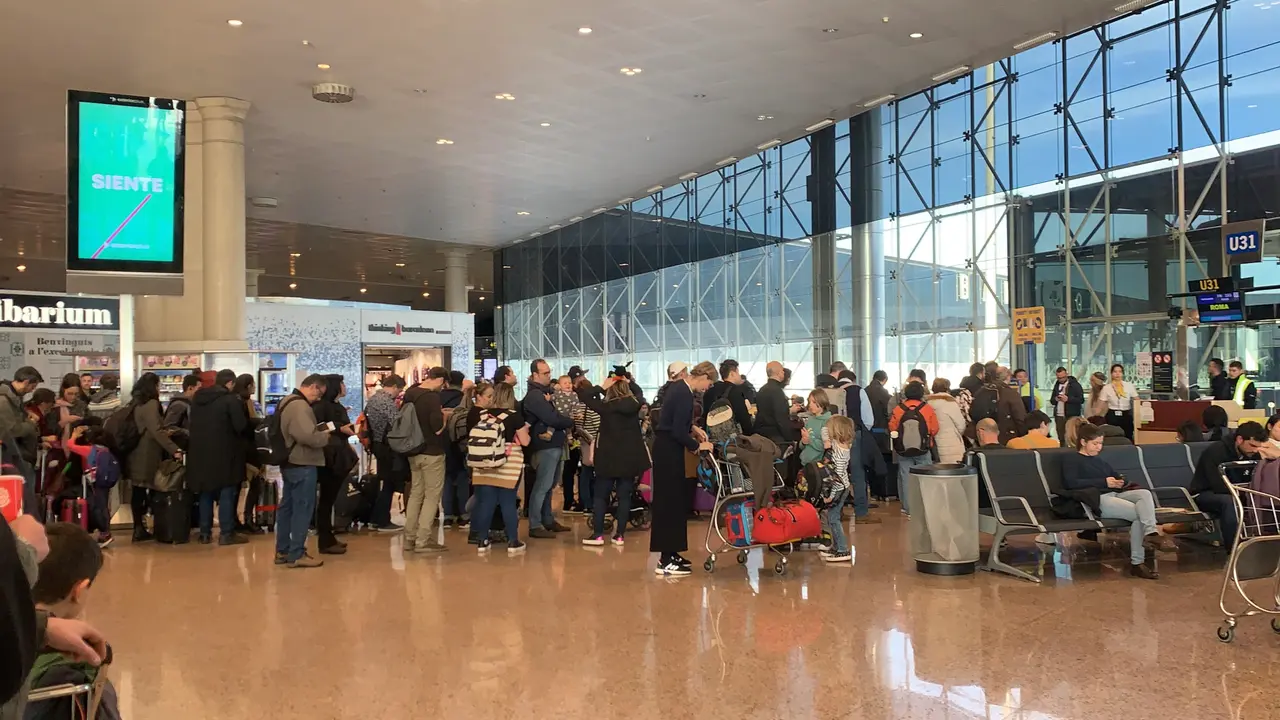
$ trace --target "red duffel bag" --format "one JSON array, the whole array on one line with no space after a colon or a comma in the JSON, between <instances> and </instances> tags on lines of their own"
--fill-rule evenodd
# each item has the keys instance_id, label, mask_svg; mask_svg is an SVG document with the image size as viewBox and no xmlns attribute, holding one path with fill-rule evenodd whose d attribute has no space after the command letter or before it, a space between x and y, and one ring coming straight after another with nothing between
<instances>
[{"instance_id":1,"label":"red duffel bag","mask_svg":"<svg viewBox=\"0 0 1280 720\"><path fill-rule=\"evenodd\" d=\"M753 543L773 545L790 542L821 535L821 522L814 506L805 500L787 500L776 505L760 509L756 514L752 529L752 539Z\"/></svg>"}]
</instances>

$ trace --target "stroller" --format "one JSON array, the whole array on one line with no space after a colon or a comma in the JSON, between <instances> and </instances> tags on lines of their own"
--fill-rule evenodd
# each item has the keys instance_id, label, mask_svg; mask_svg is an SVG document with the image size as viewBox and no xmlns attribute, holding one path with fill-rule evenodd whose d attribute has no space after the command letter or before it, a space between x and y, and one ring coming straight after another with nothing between
<instances>
[{"instance_id":1,"label":"stroller","mask_svg":"<svg viewBox=\"0 0 1280 720\"><path fill-rule=\"evenodd\" d=\"M636 530L649 530L651 518L649 495L651 471L646 471L645 475L633 486L630 503L630 511L628 521L630 528ZM593 511L587 514L587 526L592 532L611 532L614 526L616 517L618 513L618 500L616 491L611 491L607 506L604 523L605 528L601 531L594 527L595 523Z\"/></svg>"}]
</instances>

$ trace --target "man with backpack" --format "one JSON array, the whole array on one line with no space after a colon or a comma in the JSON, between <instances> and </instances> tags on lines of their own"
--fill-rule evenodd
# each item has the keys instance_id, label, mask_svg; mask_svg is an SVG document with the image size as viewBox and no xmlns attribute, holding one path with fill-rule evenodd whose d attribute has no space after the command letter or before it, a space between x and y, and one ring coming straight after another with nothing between
<instances>
[{"instance_id":1,"label":"man with backpack","mask_svg":"<svg viewBox=\"0 0 1280 720\"><path fill-rule=\"evenodd\" d=\"M418 385L408 389L396 425L403 419L409 421L408 413L412 412L423 442L417 447L406 450L412 476L404 529L403 547L421 553L443 552L446 548L432 536L445 482L446 424L453 411L444 409L442 403L442 391L448 378L448 371L441 367L433 367L428 370L426 378ZM393 431L388 440L401 436Z\"/></svg>"},{"instance_id":2,"label":"man with backpack","mask_svg":"<svg viewBox=\"0 0 1280 720\"><path fill-rule=\"evenodd\" d=\"M306 377L294 393L282 400L267 424L267 432L279 437L271 441L272 454L282 449L284 457L280 465L283 478L283 491L277 512L277 529L275 563L293 568L311 568L323 566L323 562L306 552L306 542L317 499L318 468L325 465L324 447L328 446L330 431L318 428L312 405L320 400L327 388L327 381L323 375L313 374Z\"/></svg>"},{"instance_id":3,"label":"man with backpack","mask_svg":"<svg viewBox=\"0 0 1280 720\"><path fill-rule=\"evenodd\" d=\"M908 382L903 391L904 398L892 412L888 422L888 427L898 466L898 492L903 514L910 516L907 492L911 467L934 464L935 440L940 428L935 411L924 401L925 387L921 382Z\"/></svg>"},{"instance_id":4,"label":"man with backpack","mask_svg":"<svg viewBox=\"0 0 1280 720\"><path fill-rule=\"evenodd\" d=\"M1008 384L1010 376L1008 368L1003 368L994 362L988 362L984 367L984 385L974 394L970 412L970 422L975 423L983 419L990 418L995 420L1000 430L1000 442L1004 444L1018 435L1027 414L1026 408L1017 390Z\"/></svg>"},{"instance_id":5,"label":"man with backpack","mask_svg":"<svg viewBox=\"0 0 1280 720\"><path fill-rule=\"evenodd\" d=\"M442 389L440 395L442 408L454 410L449 418L446 429L447 439L445 457L445 484L443 496L443 505L446 526L451 522L457 529L465 529L470 526L466 513L466 507L471 494L470 473L466 465L462 444L466 436L466 419L468 407L464 390L465 376L460 370L449 371L446 387Z\"/></svg>"},{"instance_id":6,"label":"man with backpack","mask_svg":"<svg viewBox=\"0 0 1280 720\"><path fill-rule=\"evenodd\" d=\"M381 388L370 397L365 408L371 450L376 460L379 492L371 513L371 520L376 532L398 532L404 528L391 522L391 509L399 478L403 476L406 460L392 451L387 442L387 435L398 413L396 399L404 389L405 381L399 375L391 374L382 378Z\"/></svg>"}]
</instances>

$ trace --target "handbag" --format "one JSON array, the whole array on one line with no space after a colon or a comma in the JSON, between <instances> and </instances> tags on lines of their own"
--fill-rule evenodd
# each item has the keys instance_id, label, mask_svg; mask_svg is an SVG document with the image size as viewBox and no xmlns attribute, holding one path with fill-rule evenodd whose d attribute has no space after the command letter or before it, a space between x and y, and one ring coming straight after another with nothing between
<instances>
[{"instance_id":1,"label":"handbag","mask_svg":"<svg viewBox=\"0 0 1280 720\"><path fill-rule=\"evenodd\" d=\"M802 500L791 500L757 510L753 524L753 541L758 544L780 544L822 535L821 523L816 508L809 502Z\"/></svg>"},{"instance_id":2,"label":"handbag","mask_svg":"<svg viewBox=\"0 0 1280 720\"><path fill-rule=\"evenodd\" d=\"M584 440L581 445L581 465L585 467L594 467L594 453L597 442Z\"/></svg>"},{"instance_id":3,"label":"handbag","mask_svg":"<svg viewBox=\"0 0 1280 720\"><path fill-rule=\"evenodd\" d=\"M182 490L185 486L185 478L186 468L184 462L170 458L161 462L154 476L152 484L154 490L167 493Z\"/></svg>"}]
</instances>

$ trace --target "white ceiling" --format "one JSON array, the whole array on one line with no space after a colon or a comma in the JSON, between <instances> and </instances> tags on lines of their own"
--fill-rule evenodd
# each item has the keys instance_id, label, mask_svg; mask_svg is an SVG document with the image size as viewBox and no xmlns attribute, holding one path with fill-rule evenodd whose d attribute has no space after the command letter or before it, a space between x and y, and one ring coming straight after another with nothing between
<instances>
[{"instance_id":1,"label":"white ceiling","mask_svg":"<svg viewBox=\"0 0 1280 720\"><path fill-rule=\"evenodd\" d=\"M65 160L63 110L67 88L174 97L228 94L254 103L247 124L247 194L278 197L278 210L249 209L254 217L458 243L495 246L664 183L774 138L791 139L823 116L847 117L866 98L925 87L931 76L960 64L990 61L1010 53L1012 44L1047 30L1074 30L1113 15L1121 0L396 0L377 3L313 0L294 2L127 0L109 2L9 0L0 19L0 79L7 97L0 105L0 186L62 193ZM310 99L310 85L324 80L354 85L356 102L329 106ZM644 69L631 78L618 72L624 66ZM495 100L496 93L511 93L515 101Z\"/></svg>"}]
</instances>

